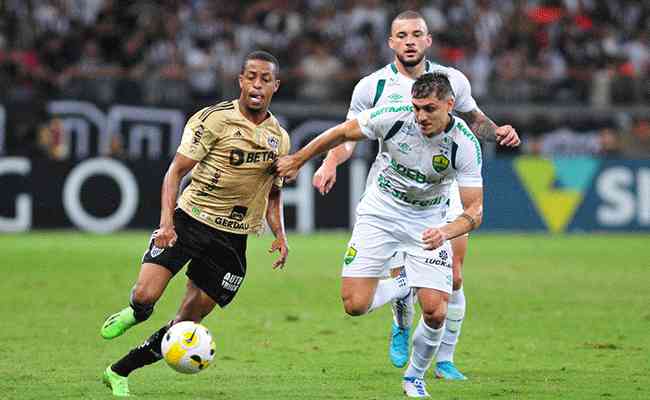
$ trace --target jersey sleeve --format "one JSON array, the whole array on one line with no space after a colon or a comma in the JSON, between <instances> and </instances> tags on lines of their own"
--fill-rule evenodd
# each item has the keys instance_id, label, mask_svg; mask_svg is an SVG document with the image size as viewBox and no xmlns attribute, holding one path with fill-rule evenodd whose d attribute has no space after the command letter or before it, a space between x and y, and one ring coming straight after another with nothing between
<instances>
[{"instance_id":1,"label":"jersey sleeve","mask_svg":"<svg viewBox=\"0 0 650 400\"><path fill-rule=\"evenodd\" d=\"M464 134L460 141L457 153L456 165L457 173L456 179L458 183L459 187L483 187L483 182L481 173L482 165L482 154L480 145L474 134L468 130Z\"/></svg>"},{"instance_id":2,"label":"jersey sleeve","mask_svg":"<svg viewBox=\"0 0 650 400\"><path fill-rule=\"evenodd\" d=\"M289 134L283 131L282 139L282 143L280 147L279 146L278 157L280 157L285 156L289 154L291 146L290 141L290 139ZM282 188L284 179L276 176L273 185Z\"/></svg>"},{"instance_id":3,"label":"jersey sleeve","mask_svg":"<svg viewBox=\"0 0 650 400\"><path fill-rule=\"evenodd\" d=\"M452 68L451 73L455 75L456 86L454 89L455 98L454 111L465 112L469 112L477 108L477 104L471 93L471 85L467 77L459 70Z\"/></svg>"},{"instance_id":4,"label":"jersey sleeve","mask_svg":"<svg viewBox=\"0 0 650 400\"><path fill-rule=\"evenodd\" d=\"M189 119L184 128L180 145L177 151L180 154L197 161L202 160L208 153L214 144L218 139L218 132L215 132L215 129L209 129L201 119L199 118L197 114Z\"/></svg>"},{"instance_id":5,"label":"jersey sleeve","mask_svg":"<svg viewBox=\"0 0 650 400\"><path fill-rule=\"evenodd\" d=\"M360 113L371 108L372 108L372 82L367 77L362 79L355 85L346 119L349 120L356 118Z\"/></svg>"}]
</instances>

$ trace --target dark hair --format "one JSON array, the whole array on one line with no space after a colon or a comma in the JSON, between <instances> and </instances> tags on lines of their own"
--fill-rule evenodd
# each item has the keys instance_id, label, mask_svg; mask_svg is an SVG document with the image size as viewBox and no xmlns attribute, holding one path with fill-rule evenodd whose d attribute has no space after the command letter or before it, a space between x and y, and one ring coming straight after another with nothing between
<instances>
[{"instance_id":1,"label":"dark hair","mask_svg":"<svg viewBox=\"0 0 650 400\"><path fill-rule=\"evenodd\" d=\"M434 94L438 100L445 100L451 97L455 97L454 93L447 75L439 72L432 73L426 73L420 76L415 82L412 87L411 93L413 98L422 99Z\"/></svg>"},{"instance_id":2,"label":"dark hair","mask_svg":"<svg viewBox=\"0 0 650 400\"><path fill-rule=\"evenodd\" d=\"M392 19L390 27L390 33L392 33L393 26L396 21L401 20L407 20L420 19L424 21L426 27L427 23L425 19L419 12L412 10L408 10L402 12ZM427 29L428 31L428 26Z\"/></svg>"},{"instance_id":3,"label":"dark hair","mask_svg":"<svg viewBox=\"0 0 650 400\"><path fill-rule=\"evenodd\" d=\"M245 69L246 65L249 60L260 60L272 63L274 66L274 76L277 78L279 74L279 63L276 57L269 53L261 50L257 50L250 53L245 57L241 67L241 73L243 73Z\"/></svg>"}]
</instances>

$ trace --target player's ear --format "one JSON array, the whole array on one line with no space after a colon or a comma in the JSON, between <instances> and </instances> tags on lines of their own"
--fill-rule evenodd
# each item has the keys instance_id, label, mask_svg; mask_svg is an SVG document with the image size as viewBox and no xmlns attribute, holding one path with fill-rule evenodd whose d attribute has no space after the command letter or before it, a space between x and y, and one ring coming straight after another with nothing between
<instances>
[{"instance_id":1,"label":"player's ear","mask_svg":"<svg viewBox=\"0 0 650 400\"><path fill-rule=\"evenodd\" d=\"M426 38L426 47L424 48L427 48L431 47L432 43L432 37L430 33L427 33Z\"/></svg>"},{"instance_id":2,"label":"player's ear","mask_svg":"<svg viewBox=\"0 0 650 400\"><path fill-rule=\"evenodd\" d=\"M391 49L395 51L395 44L392 35L390 35L388 39L388 44Z\"/></svg>"},{"instance_id":3,"label":"player's ear","mask_svg":"<svg viewBox=\"0 0 650 400\"><path fill-rule=\"evenodd\" d=\"M243 76L244 75L240 74L238 76L238 81L240 89L243 89Z\"/></svg>"},{"instance_id":4,"label":"player's ear","mask_svg":"<svg viewBox=\"0 0 650 400\"><path fill-rule=\"evenodd\" d=\"M280 80L278 79L277 78L274 82L274 86L273 93L276 93L278 90L280 86Z\"/></svg>"},{"instance_id":5,"label":"player's ear","mask_svg":"<svg viewBox=\"0 0 650 400\"><path fill-rule=\"evenodd\" d=\"M449 110L450 113L452 109L453 110L455 102L455 101L454 97L450 97L447 101L447 105Z\"/></svg>"}]
</instances>

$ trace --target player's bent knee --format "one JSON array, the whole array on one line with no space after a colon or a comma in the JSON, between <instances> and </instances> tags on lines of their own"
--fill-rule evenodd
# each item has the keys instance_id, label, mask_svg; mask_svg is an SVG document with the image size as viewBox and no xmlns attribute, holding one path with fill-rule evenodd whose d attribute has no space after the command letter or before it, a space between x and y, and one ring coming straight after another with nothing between
<instances>
[{"instance_id":1,"label":"player's bent knee","mask_svg":"<svg viewBox=\"0 0 650 400\"><path fill-rule=\"evenodd\" d=\"M447 313L446 312L446 307L436 307L432 309L423 309L422 314L423 318L428 326L435 328L441 327L445 322Z\"/></svg>"},{"instance_id":2,"label":"player's bent knee","mask_svg":"<svg viewBox=\"0 0 650 400\"><path fill-rule=\"evenodd\" d=\"M368 302L361 298L357 296L351 296L343 299L343 303L345 311L348 315L353 316L360 316L366 314L368 311L369 306Z\"/></svg>"}]
</instances>

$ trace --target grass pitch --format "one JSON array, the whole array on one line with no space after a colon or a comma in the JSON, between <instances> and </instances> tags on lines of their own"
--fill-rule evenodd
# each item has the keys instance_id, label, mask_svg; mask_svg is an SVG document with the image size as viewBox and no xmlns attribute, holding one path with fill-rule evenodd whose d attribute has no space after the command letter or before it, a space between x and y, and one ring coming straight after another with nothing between
<instances>
[{"instance_id":1,"label":"grass pitch","mask_svg":"<svg viewBox=\"0 0 650 400\"><path fill-rule=\"evenodd\" d=\"M650 236L528 236L476 234L472 239L464 273L468 310L456 357L457 364L470 379L465 382L441 382L428 375L429 391L436 399L650 399ZM216 361L208 370L193 377L176 374L162 362L131 374L131 394L146 399L401 399L401 371L389 365L387 351L390 312L387 308L363 317L346 317L339 300L339 272L348 237L347 233L289 237L292 250L286 271L273 271L267 250L271 237L249 238L249 272L236 300L224 310L216 309L204 322L215 335L218 348ZM112 399L100 380L102 370L173 316L184 290L185 275L175 277L151 319L111 342L100 338L99 329L105 317L126 304L149 233L139 232L102 236L54 232L0 236L2 252L0 290L0 399Z\"/></svg>"}]
</instances>

